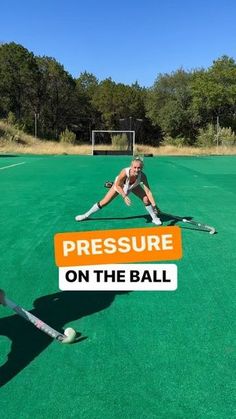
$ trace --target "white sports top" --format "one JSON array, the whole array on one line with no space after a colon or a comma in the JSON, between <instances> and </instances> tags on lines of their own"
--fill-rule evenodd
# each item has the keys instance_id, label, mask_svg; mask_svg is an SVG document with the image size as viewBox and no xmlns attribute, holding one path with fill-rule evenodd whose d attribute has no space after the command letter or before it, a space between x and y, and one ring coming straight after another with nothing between
<instances>
[{"instance_id":1,"label":"white sports top","mask_svg":"<svg viewBox=\"0 0 236 419\"><path fill-rule=\"evenodd\" d=\"M123 191L127 194L133 189L139 185L141 181L141 175L142 173L140 171L134 183L130 184L130 171L131 167L128 167L124 169L126 173L126 179L123 187ZM115 190L118 192L115 185L114 186ZM117 181L118 177L118 175L115 180L115 182Z\"/></svg>"}]
</instances>

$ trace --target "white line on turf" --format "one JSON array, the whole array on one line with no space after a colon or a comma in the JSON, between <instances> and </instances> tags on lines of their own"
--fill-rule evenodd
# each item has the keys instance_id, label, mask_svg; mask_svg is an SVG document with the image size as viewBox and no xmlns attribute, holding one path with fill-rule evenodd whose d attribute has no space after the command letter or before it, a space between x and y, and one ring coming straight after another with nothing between
<instances>
[{"instance_id":1,"label":"white line on turf","mask_svg":"<svg viewBox=\"0 0 236 419\"><path fill-rule=\"evenodd\" d=\"M218 186L216 186L212 185L212 186L205 185L202 187L207 188L218 188Z\"/></svg>"},{"instance_id":2,"label":"white line on turf","mask_svg":"<svg viewBox=\"0 0 236 419\"><path fill-rule=\"evenodd\" d=\"M24 164L27 162L22 162L20 163L19 163L7 166L1 167L0 166L0 170L8 169L9 168L20 165Z\"/></svg>"}]
</instances>

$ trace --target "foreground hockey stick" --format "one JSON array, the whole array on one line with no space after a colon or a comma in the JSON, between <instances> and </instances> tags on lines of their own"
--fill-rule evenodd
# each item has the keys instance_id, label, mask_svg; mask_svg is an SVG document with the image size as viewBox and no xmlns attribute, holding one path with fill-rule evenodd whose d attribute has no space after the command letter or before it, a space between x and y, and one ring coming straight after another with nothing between
<instances>
[{"instance_id":1,"label":"foreground hockey stick","mask_svg":"<svg viewBox=\"0 0 236 419\"><path fill-rule=\"evenodd\" d=\"M170 217L177 220L182 222L184 223L188 223L193 225L197 227L200 227L198 228L208 232L212 235L216 233L216 229L214 227L201 223L197 221L191 220L187 218L184 218L170 214L168 214L163 212L159 213L165 216Z\"/></svg>"},{"instance_id":2,"label":"foreground hockey stick","mask_svg":"<svg viewBox=\"0 0 236 419\"><path fill-rule=\"evenodd\" d=\"M12 301L5 296L3 297L2 298L2 303L10 308L14 311L19 315L39 329L54 339L58 340L62 343L71 343L75 342L76 338L76 333L74 329L70 328L65 329L64 334L60 333L29 312Z\"/></svg>"}]
</instances>

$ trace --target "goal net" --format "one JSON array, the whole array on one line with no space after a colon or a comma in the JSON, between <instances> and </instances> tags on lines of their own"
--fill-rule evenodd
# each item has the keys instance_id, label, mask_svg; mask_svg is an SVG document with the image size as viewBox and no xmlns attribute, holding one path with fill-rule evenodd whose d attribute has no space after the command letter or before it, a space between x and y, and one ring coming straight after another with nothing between
<instances>
[{"instance_id":1,"label":"goal net","mask_svg":"<svg viewBox=\"0 0 236 419\"><path fill-rule=\"evenodd\" d=\"M135 131L129 130L92 130L92 155L104 154L123 155L133 155L135 146Z\"/></svg>"}]
</instances>

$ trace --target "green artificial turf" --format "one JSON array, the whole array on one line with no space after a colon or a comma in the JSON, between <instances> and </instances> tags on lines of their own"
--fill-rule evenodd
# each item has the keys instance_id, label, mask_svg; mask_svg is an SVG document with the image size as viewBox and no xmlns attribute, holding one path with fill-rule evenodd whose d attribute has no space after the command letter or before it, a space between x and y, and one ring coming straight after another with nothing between
<instances>
[{"instance_id":1,"label":"green artificial turf","mask_svg":"<svg viewBox=\"0 0 236 419\"><path fill-rule=\"evenodd\" d=\"M213 236L167 217L163 217L164 225L176 224L182 226L183 258L178 262L178 290L173 292L61 292L58 287L58 270L54 261L53 237L59 232L113 229L152 226L141 203L133 196L133 206L127 208L119 197L108 206L83 223L75 223L74 216L84 212L103 197L107 190L102 186L106 180L113 180L121 169L129 165L130 157L100 156L14 156L0 158L0 197L1 249L0 256L1 276L0 285L12 299L60 331L67 326L73 327L85 338L73 345L62 345L54 341L6 308L0 306L0 415L1 419L54 418L105 419L116 418L189 418L232 418L236 416L235 392L235 326L236 216L236 157L164 157L146 158L144 171L147 175L154 195L162 211L184 217L188 216L215 227L218 233Z\"/></svg>"}]
</instances>

